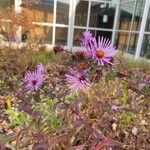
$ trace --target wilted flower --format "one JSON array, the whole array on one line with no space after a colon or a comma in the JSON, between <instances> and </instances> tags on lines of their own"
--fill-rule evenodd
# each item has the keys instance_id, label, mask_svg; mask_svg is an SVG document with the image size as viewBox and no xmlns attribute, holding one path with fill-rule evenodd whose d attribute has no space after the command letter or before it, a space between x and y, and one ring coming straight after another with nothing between
<instances>
[{"instance_id":1,"label":"wilted flower","mask_svg":"<svg viewBox=\"0 0 150 150\"><path fill-rule=\"evenodd\" d=\"M26 89L28 89L30 91L37 91L43 83L44 79L45 81L44 75L39 73L40 72L35 71L33 72L29 71L25 74L24 81L26 84Z\"/></svg>"},{"instance_id":2,"label":"wilted flower","mask_svg":"<svg viewBox=\"0 0 150 150\"><path fill-rule=\"evenodd\" d=\"M37 72L42 74L46 72L46 70L45 66L41 63L40 63L36 66Z\"/></svg>"},{"instance_id":3,"label":"wilted flower","mask_svg":"<svg viewBox=\"0 0 150 150\"><path fill-rule=\"evenodd\" d=\"M70 74L66 74L65 77L66 75L66 80L69 84L70 86L69 88L73 90L75 90L75 92L79 91L80 90L85 90L85 85L91 86L90 80L86 77L86 74L87 70L81 70L77 71L72 69L70 69Z\"/></svg>"},{"instance_id":4,"label":"wilted flower","mask_svg":"<svg viewBox=\"0 0 150 150\"><path fill-rule=\"evenodd\" d=\"M60 45L56 45L56 47L55 45L53 49L55 54L60 53L64 51L64 48Z\"/></svg>"},{"instance_id":5,"label":"wilted flower","mask_svg":"<svg viewBox=\"0 0 150 150\"><path fill-rule=\"evenodd\" d=\"M113 64L113 62L112 61L116 53L115 47L112 46L112 42L110 40L103 37L98 37L98 41L97 43L96 38L93 38L92 42L90 44L90 50L93 57L94 58L96 58L98 62L98 66L99 65L103 66L105 64L103 63Z\"/></svg>"},{"instance_id":6,"label":"wilted flower","mask_svg":"<svg viewBox=\"0 0 150 150\"><path fill-rule=\"evenodd\" d=\"M81 46L83 46L87 48L92 40L93 39L92 35L93 34L89 32L91 31L86 31L84 32L83 33L83 39L81 41Z\"/></svg>"}]
</instances>

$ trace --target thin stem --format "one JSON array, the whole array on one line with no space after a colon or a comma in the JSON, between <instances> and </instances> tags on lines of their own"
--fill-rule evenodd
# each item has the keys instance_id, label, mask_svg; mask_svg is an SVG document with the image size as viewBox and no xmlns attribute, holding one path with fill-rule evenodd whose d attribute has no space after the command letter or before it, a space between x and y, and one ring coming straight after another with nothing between
<instances>
[{"instance_id":1,"label":"thin stem","mask_svg":"<svg viewBox=\"0 0 150 150\"><path fill-rule=\"evenodd\" d=\"M97 132L99 131L93 130L95 129L91 127L87 122L88 121L86 121L73 109L68 105L69 106L67 106L79 119L84 123L86 127L88 127L93 134L96 134L97 138L102 140L102 139L106 138L104 136L99 133ZM59 98L59 99L56 97L55 97L57 100L65 105L67 105L66 103ZM48 92L46 90L40 89L42 90L49 96L50 96Z\"/></svg>"}]
</instances>

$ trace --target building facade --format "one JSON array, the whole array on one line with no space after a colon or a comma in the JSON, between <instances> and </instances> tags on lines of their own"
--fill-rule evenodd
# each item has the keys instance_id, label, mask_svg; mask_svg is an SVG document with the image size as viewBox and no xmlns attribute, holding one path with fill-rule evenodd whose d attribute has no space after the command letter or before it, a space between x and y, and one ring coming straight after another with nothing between
<instances>
[{"instance_id":1,"label":"building facade","mask_svg":"<svg viewBox=\"0 0 150 150\"><path fill-rule=\"evenodd\" d=\"M29 10L29 14L33 17L33 22L38 25L33 30L29 31L30 36L41 36L45 42L51 45L61 44L70 48L73 46L78 46L78 43L73 40L75 36L81 36L83 31L89 31L93 33L97 37L100 35L105 36L111 39L118 49L130 54L134 54L136 58L141 56L143 57L150 58L150 0L39 0L39 2L32 2L32 9ZM0 0L0 9L4 14L7 6L8 7L11 5L15 5L16 12L22 11L22 8L20 8L20 4L26 0Z\"/></svg>"}]
</instances>

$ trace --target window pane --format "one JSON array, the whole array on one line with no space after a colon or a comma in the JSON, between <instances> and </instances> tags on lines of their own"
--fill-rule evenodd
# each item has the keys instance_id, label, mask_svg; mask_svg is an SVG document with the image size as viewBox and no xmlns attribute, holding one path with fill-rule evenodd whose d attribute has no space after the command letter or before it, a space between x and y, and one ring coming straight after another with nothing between
<instances>
[{"instance_id":1,"label":"window pane","mask_svg":"<svg viewBox=\"0 0 150 150\"><path fill-rule=\"evenodd\" d=\"M68 32L68 28L64 28L56 27L56 39L55 44L66 45L67 45L67 40Z\"/></svg>"},{"instance_id":2,"label":"window pane","mask_svg":"<svg viewBox=\"0 0 150 150\"><path fill-rule=\"evenodd\" d=\"M68 24L69 12L69 8L70 0L58 0L57 3L57 12L56 19L56 23L63 24Z\"/></svg>"},{"instance_id":3,"label":"window pane","mask_svg":"<svg viewBox=\"0 0 150 150\"><path fill-rule=\"evenodd\" d=\"M88 1L81 1L77 4L76 8L75 23L76 26L86 26L87 22L87 18L88 6Z\"/></svg>"},{"instance_id":4,"label":"window pane","mask_svg":"<svg viewBox=\"0 0 150 150\"><path fill-rule=\"evenodd\" d=\"M120 9L121 7L120 12L120 18L119 25L119 29L124 30L130 30L132 17L135 3L135 1L128 1L130 2L126 2L120 5Z\"/></svg>"},{"instance_id":5,"label":"window pane","mask_svg":"<svg viewBox=\"0 0 150 150\"><path fill-rule=\"evenodd\" d=\"M26 41L31 40L36 41L42 39L43 42L46 43L51 44L52 42L52 27L41 26L37 26L35 27L31 30L29 31L25 31L27 32L23 33L22 37L23 41Z\"/></svg>"},{"instance_id":6,"label":"window pane","mask_svg":"<svg viewBox=\"0 0 150 150\"><path fill-rule=\"evenodd\" d=\"M76 37L82 38L83 36L83 32L87 31L84 29L74 29L74 40L73 45L76 46L80 46L80 41L78 41Z\"/></svg>"},{"instance_id":7,"label":"window pane","mask_svg":"<svg viewBox=\"0 0 150 150\"><path fill-rule=\"evenodd\" d=\"M136 31L141 29L140 28L143 12L145 3L145 0L138 0L136 3L135 15L134 18L132 30Z\"/></svg>"},{"instance_id":8,"label":"window pane","mask_svg":"<svg viewBox=\"0 0 150 150\"><path fill-rule=\"evenodd\" d=\"M7 8L13 5L14 3L14 1L12 0L0 0L0 12L3 14L5 14Z\"/></svg>"},{"instance_id":9,"label":"window pane","mask_svg":"<svg viewBox=\"0 0 150 150\"><path fill-rule=\"evenodd\" d=\"M150 35L145 35L143 41L141 52L141 56L145 57L150 59Z\"/></svg>"},{"instance_id":10,"label":"window pane","mask_svg":"<svg viewBox=\"0 0 150 150\"><path fill-rule=\"evenodd\" d=\"M91 35L96 36L97 31L95 30L88 30L93 34Z\"/></svg>"},{"instance_id":11,"label":"window pane","mask_svg":"<svg viewBox=\"0 0 150 150\"><path fill-rule=\"evenodd\" d=\"M137 44L138 38L138 34L132 33L130 37L130 41L128 51L128 53L133 54L135 54Z\"/></svg>"},{"instance_id":12,"label":"window pane","mask_svg":"<svg viewBox=\"0 0 150 150\"><path fill-rule=\"evenodd\" d=\"M117 41L116 45L119 50L126 52L127 48L128 39L129 37L129 33L127 33L119 32L117 35L117 40L115 41Z\"/></svg>"},{"instance_id":13,"label":"window pane","mask_svg":"<svg viewBox=\"0 0 150 150\"><path fill-rule=\"evenodd\" d=\"M148 19L147 20L146 29L144 30L149 31L150 31L150 11L149 9Z\"/></svg>"},{"instance_id":14,"label":"window pane","mask_svg":"<svg viewBox=\"0 0 150 150\"><path fill-rule=\"evenodd\" d=\"M32 7L33 8L29 9L30 15L33 17L31 18L35 18L33 20L37 22L45 22L52 23L53 21L53 14L54 0L42 0L42 1L35 3L37 2L32 3Z\"/></svg>"},{"instance_id":15,"label":"window pane","mask_svg":"<svg viewBox=\"0 0 150 150\"><path fill-rule=\"evenodd\" d=\"M16 32L16 27L12 26L12 23L8 21L9 22L5 21L2 21L1 19L0 24L0 41L6 40L7 41L14 41L14 38L16 34L15 30ZM12 13L8 10L10 9L7 8L11 8L14 4L14 0L0 0L0 17L4 18L5 19L11 18L10 17ZM14 15L14 10L13 13Z\"/></svg>"},{"instance_id":16,"label":"window pane","mask_svg":"<svg viewBox=\"0 0 150 150\"><path fill-rule=\"evenodd\" d=\"M114 19L115 13L115 9L116 5L115 4L101 3L96 2L92 2L91 5L90 21L90 22L89 26L92 27L108 28L111 28L112 30L113 26Z\"/></svg>"},{"instance_id":17,"label":"window pane","mask_svg":"<svg viewBox=\"0 0 150 150\"><path fill-rule=\"evenodd\" d=\"M112 32L106 31L96 31L96 35L95 35L97 39L99 37L97 36L102 36L107 38L111 40Z\"/></svg>"}]
</instances>

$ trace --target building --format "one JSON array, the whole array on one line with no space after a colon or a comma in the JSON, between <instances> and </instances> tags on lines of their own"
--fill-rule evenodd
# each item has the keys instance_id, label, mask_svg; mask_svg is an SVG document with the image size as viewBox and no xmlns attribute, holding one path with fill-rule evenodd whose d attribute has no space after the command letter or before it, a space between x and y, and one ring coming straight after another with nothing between
<instances>
[{"instance_id":1,"label":"building","mask_svg":"<svg viewBox=\"0 0 150 150\"><path fill-rule=\"evenodd\" d=\"M33 30L29 31L31 37L32 36L43 37L45 43L52 45L61 44L67 46L69 49L73 46L78 46L78 43L73 40L73 37L77 35L80 36L82 32L88 30L92 32L96 37L102 35L112 39L113 43L117 45L117 48L130 54L134 54L137 59L140 56L150 58L150 0L39 0L39 3L32 2L32 8L29 13L33 18L33 22L39 25ZM0 0L0 9L4 14L7 7L14 4L15 6L16 12L20 12L22 8L20 8L20 4L26 0Z\"/></svg>"}]
</instances>

